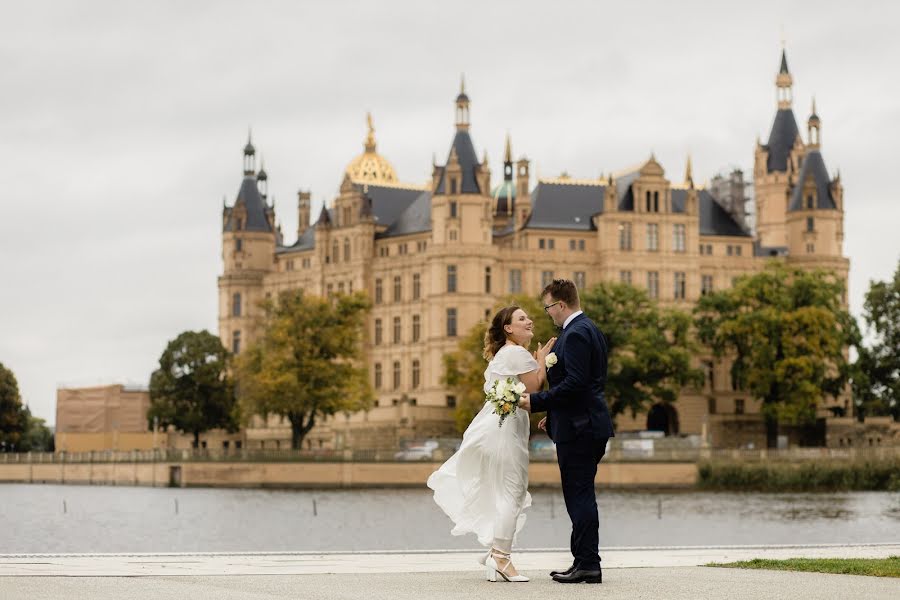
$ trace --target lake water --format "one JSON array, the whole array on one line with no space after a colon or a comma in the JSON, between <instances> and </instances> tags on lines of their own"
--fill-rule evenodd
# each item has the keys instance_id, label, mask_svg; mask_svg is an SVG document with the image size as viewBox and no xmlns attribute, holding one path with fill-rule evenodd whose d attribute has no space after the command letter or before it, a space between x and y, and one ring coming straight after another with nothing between
<instances>
[{"instance_id":1,"label":"lake water","mask_svg":"<svg viewBox=\"0 0 900 600\"><path fill-rule=\"evenodd\" d=\"M478 549L474 536L451 537L449 520L434 504L429 490L321 490L289 491L0 484L0 553L284 551L326 551ZM747 494L696 492L601 491L597 492L601 519L601 546L857 543L900 542L900 494L884 492L816 494ZM570 526L559 490L534 491L534 502L517 545L521 548L567 548Z\"/></svg>"}]
</instances>

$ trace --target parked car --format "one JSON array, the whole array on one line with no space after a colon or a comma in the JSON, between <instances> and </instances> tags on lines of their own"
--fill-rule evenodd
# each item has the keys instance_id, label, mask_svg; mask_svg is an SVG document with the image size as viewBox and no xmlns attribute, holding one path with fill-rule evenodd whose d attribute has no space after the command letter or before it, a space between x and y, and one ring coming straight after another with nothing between
<instances>
[{"instance_id":1,"label":"parked car","mask_svg":"<svg viewBox=\"0 0 900 600\"><path fill-rule=\"evenodd\" d=\"M433 460L434 451L439 447L438 441L429 440L419 444L411 444L406 448L395 453L394 460L405 461Z\"/></svg>"}]
</instances>

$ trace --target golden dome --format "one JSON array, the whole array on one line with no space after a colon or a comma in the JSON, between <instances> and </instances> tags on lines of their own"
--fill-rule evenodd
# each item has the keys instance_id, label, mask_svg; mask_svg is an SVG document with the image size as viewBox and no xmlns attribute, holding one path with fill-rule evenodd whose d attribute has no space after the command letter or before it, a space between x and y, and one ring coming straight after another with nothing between
<instances>
[{"instance_id":1,"label":"golden dome","mask_svg":"<svg viewBox=\"0 0 900 600\"><path fill-rule=\"evenodd\" d=\"M364 145L365 151L350 162L345 171L353 182L364 183L397 183L397 177L393 167L387 159L377 153L371 114L367 114L368 134Z\"/></svg>"}]
</instances>

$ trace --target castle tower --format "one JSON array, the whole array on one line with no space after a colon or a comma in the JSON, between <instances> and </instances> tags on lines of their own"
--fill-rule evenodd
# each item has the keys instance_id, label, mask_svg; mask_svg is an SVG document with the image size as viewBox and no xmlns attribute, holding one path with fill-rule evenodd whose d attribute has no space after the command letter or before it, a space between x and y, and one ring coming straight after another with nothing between
<instances>
[{"instance_id":1,"label":"castle tower","mask_svg":"<svg viewBox=\"0 0 900 600\"><path fill-rule=\"evenodd\" d=\"M276 242L276 233L274 207L267 205L260 191L260 183L266 183L267 177L262 170L258 176L255 167L255 148L249 135L243 154L243 178L235 202L231 207L224 206L223 213L222 253L224 267L223 274L218 278L219 298L219 334L224 346L234 353L239 353L253 337L252 327L257 305L263 298L262 287L264 276L272 271Z\"/></svg>"},{"instance_id":2,"label":"castle tower","mask_svg":"<svg viewBox=\"0 0 900 600\"><path fill-rule=\"evenodd\" d=\"M843 234L843 190L838 177L830 178L821 150L821 119L816 113L814 100L808 123L808 141L800 169L791 187L786 217L789 245L789 254L791 262L834 270L846 276L848 266L842 250Z\"/></svg>"},{"instance_id":3,"label":"castle tower","mask_svg":"<svg viewBox=\"0 0 900 600\"><path fill-rule=\"evenodd\" d=\"M763 145L757 141L755 156L754 176L757 224L757 233L761 246L771 248L782 248L787 246L787 238L784 218L788 201L788 191L793 173L797 168L804 148L792 107L792 90L793 78L788 68L785 51L783 49L781 59L780 68L776 78L777 111L767 143Z\"/></svg>"},{"instance_id":4,"label":"castle tower","mask_svg":"<svg viewBox=\"0 0 900 600\"><path fill-rule=\"evenodd\" d=\"M444 166L435 165L433 176L434 185L431 204L431 234L427 267L429 323L434 323L427 334L434 337L426 364L440 366L443 354L456 347L457 339L484 317L492 302L486 287L486 280L500 281L493 243L493 204L490 192L490 172L485 158L479 163L470 134L469 108L470 102L463 82L455 101L456 131Z\"/></svg>"}]
</instances>

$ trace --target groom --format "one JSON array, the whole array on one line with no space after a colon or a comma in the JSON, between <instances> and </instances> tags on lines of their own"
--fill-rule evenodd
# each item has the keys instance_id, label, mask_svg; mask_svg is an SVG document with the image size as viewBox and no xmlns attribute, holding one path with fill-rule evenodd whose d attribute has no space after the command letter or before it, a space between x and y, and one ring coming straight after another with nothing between
<instances>
[{"instance_id":1,"label":"groom","mask_svg":"<svg viewBox=\"0 0 900 600\"><path fill-rule=\"evenodd\" d=\"M572 566L564 572L550 572L554 580L563 583L603 583L598 550L599 522L594 483L598 463L604 455L608 439L615 434L604 395L607 370L607 347L605 338L595 324L582 313L576 286L571 280L553 280L542 292L543 307L555 324L562 329L554 348L558 361L548 372L549 390L523 395L519 406L533 412L547 412L546 428L556 447L565 503L572 525L570 548L574 558Z\"/></svg>"}]
</instances>

